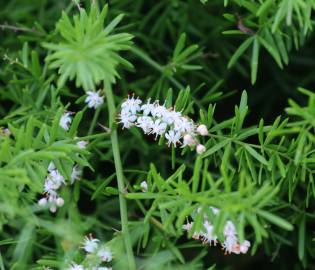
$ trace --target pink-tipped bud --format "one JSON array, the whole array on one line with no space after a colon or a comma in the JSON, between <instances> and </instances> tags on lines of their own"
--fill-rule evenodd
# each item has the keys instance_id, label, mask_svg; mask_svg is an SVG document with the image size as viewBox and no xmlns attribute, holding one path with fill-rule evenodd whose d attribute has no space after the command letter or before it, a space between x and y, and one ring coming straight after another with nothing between
<instances>
[{"instance_id":1,"label":"pink-tipped bud","mask_svg":"<svg viewBox=\"0 0 315 270\"><path fill-rule=\"evenodd\" d=\"M200 144L198 144L196 148L196 152L199 154L201 154L205 152L206 151L206 147L204 145Z\"/></svg>"},{"instance_id":2,"label":"pink-tipped bud","mask_svg":"<svg viewBox=\"0 0 315 270\"><path fill-rule=\"evenodd\" d=\"M248 240L245 240L240 246L240 251L241 253L246 254L251 244L250 243Z\"/></svg>"},{"instance_id":3,"label":"pink-tipped bud","mask_svg":"<svg viewBox=\"0 0 315 270\"><path fill-rule=\"evenodd\" d=\"M199 125L197 128L197 132L202 136L206 136L208 135L208 131L207 127L203 124Z\"/></svg>"},{"instance_id":4,"label":"pink-tipped bud","mask_svg":"<svg viewBox=\"0 0 315 270\"><path fill-rule=\"evenodd\" d=\"M185 134L187 135L184 135L183 139L184 145L186 145L191 146L196 144L196 142L194 138L189 134Z\"/></svg>"}]
</instances>

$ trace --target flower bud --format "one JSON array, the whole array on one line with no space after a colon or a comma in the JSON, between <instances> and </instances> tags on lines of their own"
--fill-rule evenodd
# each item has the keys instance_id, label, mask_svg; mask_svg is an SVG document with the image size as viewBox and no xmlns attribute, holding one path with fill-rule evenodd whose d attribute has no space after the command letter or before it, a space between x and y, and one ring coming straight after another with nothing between
<instances>
[{"instance_id":1,"label":"flower bud","mask_svg":"<svg viewBox=\"0 0 315 270\"><path fill-rule=\"evenodd\" d=\"M196 148L196 152L199 154L201 154L205 152L206 151L206 147L204 145L200 144L198 144Z\"/></svg>"},{"instance_id":2,"label":"flower bud","mask_svg":"<svg viewBox=\"0 0 315 270\"><path fill-rule=\"evenodd\" d=\"M64 205L64 199L60 197L56 199L56 204L59 208L60 207Z\"/></svg>"},{"instance_id":3,"label":"flower bud","mask_svg":"<svg viewBox=\"0 0 315 270\"><path fill-rule=\"evenodd\" d=\"M186 145L191 146L196 144L196 142L193 137L189 134L185 134L187 135L184 135L183 139L184 145Z\"/></svg>"},{"instance_id":4,"label":"flower bud","mask_svg":"<svg viewBox=\"0 0 315 270\"><path fill-rule=\"evenodd\" d=\"M246 254L250 246L250 242L247 240L245 240L240 246L240 251L241 253Z\"/></svg>"},{"instance_id":5,"label":"flower bud","mask_svg":"<svg viewBox=\"0 0 315 270\"><path fill-rule=\"evenodd\" d=\"M208 131L207 127L203 124L199 125L197 128L197 132L202 136L206 136L208 135Z\"/></svg>"},{"instance_id":6,"label":"flower bud","mask_svg":"<svg viewBox=\"0 0 315 270\"><path fill-rule=\"evenodd\" d=\"M46 198L42 198L38 201L38 205L41 206L45 206L47 203L47 199Z\"/></svg>"},{"instance_id":7,"label":"flower bud","mask_svg":"<svg viewBox=\"0 0 315 270\"><path fill-rule=\"evenodd\" d=\"M55 213L57 209L56 206L51 206L50 208L50 212Z\"/></svg>"},{"instance_id":8,"label":"flower bud","mask_svg":"<svg viewBox=\"0 0 315 270\"><path fill-rule=\"evenodd\" d=\"M142 181L140 185L140 186L142 190L142 192L147 192L148 188L147 182L146 181Z\"/></svg>"}]
</instances>

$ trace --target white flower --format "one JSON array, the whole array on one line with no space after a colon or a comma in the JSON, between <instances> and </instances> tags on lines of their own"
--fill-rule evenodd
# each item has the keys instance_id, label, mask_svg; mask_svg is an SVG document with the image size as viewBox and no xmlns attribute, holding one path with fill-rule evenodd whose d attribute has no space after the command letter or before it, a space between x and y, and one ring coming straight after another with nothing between
<instances>
[{"instance_id":1,"label":"white flower","mask_svg":"<svg viewBox=\"0 0 315 270\"><path fill-rule=\"evenodd\" d=\"M62 176L58 170L52 170L49 174L46 180L51 182L52 189L56 190L57 189L63 184L65 184L65 180L63 176Z\"/></svg>"},{"instance_id":2,"label":"white flower","mask_svg":"<svg viewBox=\"0 0 315 270\"><path fill-rule=\"evenodd\" d=\"M175 132L174 130L171 130L166 133L165 132L165 137L168 141L168 145L169 147L173 143L176 148L176 144L179 143L180 137L181 137L179 132Z\"/></svg>"},{"instance_id":3,"label":"white flower","mask_svg":"<svg viewBox=\"0 0 315 270\"><path fill-rule=\"evenodd\" d=\"M129 112L132 114L136 114L137 112L141 110L141 106L140 106L142 102L139 98L135 99L133 95L131 98L128 96L127 100L124 101L121 106L122 110L122 111Z\"/></svg>"},{"instance_id":4,"label":"white flower","mask_svg":"<svg viewBox=\"0 0 315 270\"><path fill-rule=\"evenodd\" d=\"M140 109L143 111L143 115L146 116L150 115L151 113L154 109L155 105L150 103L150 99L148 99L146 104L143 104Z\"/></svg>"},{"instance_id":5,"label":"white flower","mask_svg":"<svg viewBox=\"0 0 315 270\"><path fill-rule=\"evenodd\" d=\"M102 247L98 250L97 255L103 262L110 262L112 259L113 258L111 250L109 248L105 246Z\"/></svg>"},{"instance_id":6,"label":"white flower","mask_svg":"<svg viewBox=\"0 0 315 270\"><path fill-rule=\"evenodd\" d=\"M96 251L98 247L99 240L95 238L92 238L90 235L89 237L85 237L85 239L83 245L83 249L88 253L92 253Z\"/></svg>"},{"instance_id":7,"label":"white flower","mask_svg":"<svg viewBox=\"0 0 315 270\"><path fill-rule=\"evenodd\" d=\"M129 128L133 126L135 121L137 120L137 116L128 111L122 111L120 115L120 122L118 122L123 124L123 128Z\"/></svg>"},{"instance_id":8,"label":"white flower","mask_svg":"<svg viewBox=\"0 0 315 270\"><path fill-rule=\"evenodd\" d=\"M196 140L189 134L185 134L183 138L183 143L182 147L184 147L188 145L189 146L195 145L196 144Z\"/></svg>"},{"instance_id":9,"label":"white flower","mask_svg":"<svg viewBox=\"0 0 315 270\"><path fill-rule=\"evenodd\" d=\"M208 135L208 131L207 127L203 124L199 125L197 128L197 132L202 136L206 136Z\"/></svg>"},{"instance_id":10,"label":"white flower","mask_svg":"<svg viewBox=\"0 0 315 270\"><path fill-rule=\"evenodd\" d=\"M104 97L102 96L100 96L100 91L95 92L91 91L88 91L87 94L87 96L85 100L85 103L87 103L89 108L93 108L95 109L101 105L102 105L104 101Z\"/></svg>"},{"instance_id":11,"label":"white flower","mask_svg":"<svg viewBox=\"0 0 315 270\"><path fill-rule=\"evenodd\" d=\"M190 231L192 229L193 223L194 222L187 222L186 224L182 225L183 230Z\"/></svg>"},{"instance_id":12,"label":"white flower","mask_svg":"<svg viewBox=\"0 0 315 270\"><path fill-rule=\"evenodd\" d=\"M142 181L140 185L140 186L142 190L142 192L147 192L148 188L147 182L146 181Z\"/></svg>"},{"instance_id":13,"label":"white flower","mask_svg":"<svg viewBox=\"0 0 315 270\"><path fill-rule=\"evenodd\" d=\"M214 215L215 215L219 214L220 210L218 208L210 206L210 208L212 211Z\"/></svg>"},{"instance_id":14,"label":"white flower","mask_svg":"<svg viewBox=\"0 0 315 270\"><path fill-rule=\"evenodd\" d=\"M73 263L71 265L67 270L85 270L85 268L81 265Z\"/></svg>"},{"instance_id":15,"label":"white flower","mask_svg":"<svg viewBox=\"0 0 315 270\"><path fill-rule=\"evenodd\" d=\"M224 228L223 233L225 237L231 236L235 236L237 234L235 226L232 221L228 220L225 225Z\"/></svg>"},{"instance_id":16,"label":"white flower","mask_svg":"<svg viewBox=\"0 0 315 270\"><path fill-rule=\"evenodd\" d=\"M212 224L211 224L207 221L206 220L203 224L205 229L206 229L206 232L204 233L202 233L203 241L205 243L209 243L211 245L213 241L214 245L216 245L217 241L217 236L213 234L213 230L214 228Z\"/></svg>"},{"instance_id":17,"label":"white flower","mask_svg":"<svg viewBox=\"0 0 315 270\"><path fill-rule=\"evenodd\" d=\"M163 122L162 123L160 119L157 119L152 126L152 130L151 133L156 134L156 138L159 135L161 135L165 133L167 126L167 124Z\"/></svg>"},{"instance_id":18,"label":"white flower","mask_svg":"<svg viewBox=\"0 0 315 270\"><path fill-rule=\"evenodd\" d=\"M224 242L223 242L222 246L226 251L226 252L230 253L234 252L233 253L239 254L238 248L239 246L237 239L238 238L234 235L229 235L231 236L226 237Z\"/></svg>"},{"instance_id":19,"label":"white flower","mask_svg":"<svg viewBox=\"0 0 315 270\"><path fill-rule=\"evenodd\" d=\"M160 118L162 117L162 118L169 113L169 112L164 105L160 105L156 104L151 112L152 116Z\"/></svg>"},{"instance_id":20,"label":"white flower","mask_svg":"<svg viewBox=\"0 0 315 270\"><path fill-rule=\"evenodd\" d=\"M38 201L38 205L42 207L46 205L47 203L47 199L46 198L42 198Z\"/></svg>"},{"instance_id":21,"label":"white flower","mask_svg":"<svg viewBox=\"0 0 315 270\"><path fill-rule=\"evenodd\" d=\"M177 123L180 119L181 121L182 115L180 112L172 111L168 111L164 114L163 119L163 121L170 125L177 121Z\"/></svg>"},{"instance_id":22,"label":"white flower","mask_svg":"<svg viewBox=\"0 0 315 270\"><path fill-rule=\"evenodd\" d=\"M201 154L205 152L206 150L205 146L201 144L198 144L196 148L196 152L199 154Z\"/></svg>"},{"instance_id":23,"label":"white flower","mask_svg":"<svg viewBox=\"0 0 315 270\"><path fill-rule=\"evenodd\" d=\"M75 144L81 149L85 149L87 144L89 143L86 141L79 141Z\"/></svg>"},{"instance_id":24,"label":"white flower","mask_svg":"<svg viewBox=\"0 0 315 270\"><path fill-rule=\"evenodd\" d=\"M75 165L72 170L71 174L71 178L70 181L71 185L77 180L79 179L82 173L82 171L78 165Z\"/></svg>"},{"instance_id":25,"label":"white flower","mask_svg":"<svg viewBox=\"0 0 315 270\"><path fill-rule=\"evenodd\" d=\"M95 267L91 270L112 270L112 268L104 267Z\"/></svg>"},{"instance_id":26,"label":"white flower","mask_svg":"<svg viewBox=\"0 0 315 270\"><path fill-rule=\"evenodd\" d=\"M145 116L140 116L142 117L138 117L137 122L137 126L141 128L142 128L142 129L145 134L149 134L151 131L154 123L151 117Z\"/></svg>"},{"instance_id":27,"label":"white flower","mask_svg":"<svg viewBox=\"0 0 315 270\"><path fill-rule=\"evenodd\" d=\"M64 113L60 119L59 125L65 130L67 131L67 129L68 131L72 120L71 113L69 112L65 112L67 113Z\"/></svg>"}]
</instances>

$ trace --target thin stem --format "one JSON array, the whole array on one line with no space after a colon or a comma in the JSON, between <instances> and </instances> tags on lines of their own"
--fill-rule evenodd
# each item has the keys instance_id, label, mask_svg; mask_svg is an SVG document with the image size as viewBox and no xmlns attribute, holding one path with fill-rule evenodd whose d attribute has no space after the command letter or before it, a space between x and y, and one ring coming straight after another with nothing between
<instances>
[{"instance_id":1,"label":"thin stem","mask_svg":"<svg viewBox=\"0 0 315 270\"><path fill-rule=\"evenodd\" d=\"M89 128L88 135L91 135L93 132L96 125L97 120L99 116L101 109L101 107L98 107L94 113L94 114L91 124Z\"/></svg>"},{"instance_id":2,"label":"thin stem","mask_svg":"<svg viewBox=\"0 0 315 270\"><path fill-rule=\"evenodd\" d=\"M107 100L109 116L109 126L111 129L111 140L114 160L117 178L118 187L119 191L119 197L120 211L122 231L123 236L125 244L125 249L127 254L128 264L130 270L136 270L136 266L135 259L133 253L131 240L128 227L127 205L124 196L125 191L123 170L121 162L118 139L116 130L113 126L115 122L116 109L112 91L110 83L104 83L105 88L105 92Z\"/></svg>"},{"instance_id":3,"label":"thin stem","mask_svg":"<svg viewBox=\"0 0 315 270\"><path fill-rule=\"evenodd\" d=\"M15 32L28 32L40 35L42 35L44 34L38 31L34 28L20 27L12 25L8 25L7 23L4 24L0 24L0 29L3 30L11 30Z\"/></svg>"}]
</instances>

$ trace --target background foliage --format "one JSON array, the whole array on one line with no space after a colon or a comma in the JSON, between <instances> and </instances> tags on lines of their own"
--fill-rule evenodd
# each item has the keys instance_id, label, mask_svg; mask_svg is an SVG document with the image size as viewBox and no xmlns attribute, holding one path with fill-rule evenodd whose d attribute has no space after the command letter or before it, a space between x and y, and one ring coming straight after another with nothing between
<instances>
[{"instance_id":1,"label":"background foliage","mask_svg":"<svg viewBox=\"0 0 315 270\"><path fill-rule=\"evenodd\" d=\"M122 238L119 202L113 149L113 137L97 123L117 131L127 194L121 195L127 200L130 236L139 269L245 269L273 267L279 269L314 269L314 196L315 94L311 91L314 87L313 12L315 0L213 0L209 1L187 0L111 0L107 11L105 0L94 1L100 10L91 8L90 1L82 1L80 9L75 2L39 0L33 1L11 0L4 3L0 11L1 32L0 105L1 120L0 147L0 269L42 269L46 266L63 269L65 263L78 259L81 255L77 248L84 235L90 232L111 243L115 256L114 269L128 269ZM84 103L85 91L100 89L105 93L111 87L117 107L130 92L142 98L165 100L170 104L175 104L196 121L207 125L210 135L203 140L208 150L199 157L193 151L169 148L140 133L137 129L123 130L116 124L109 124L109 118L115 117L108 103L96 111L87 108ZM253 242L249 254L224 256L218 247L206 247L186 236L180 227L199 206L206 212L209 205L221 208L221 214L216 218L215 227L220 232L225 220L230 219L236 223L238 232ZM40 196L49 161L54 161L68 180L71 166L76 162L84 167L82 179L62 191L66 204L54 214L38 208L37 201ZM68 133L57 125L64 110L75 112L74 120ZM76 145L78 138L90 141L86 150L79 149ZM149 189L147 193L140 192L139 183L147 179Z\"/></svg>"}]
</instances>

